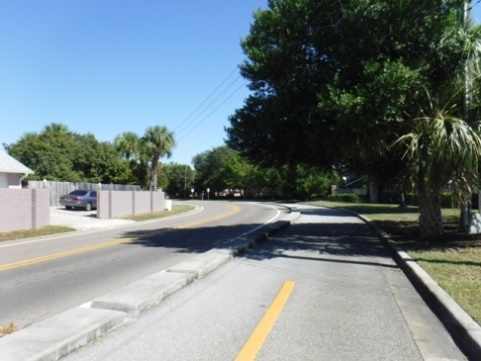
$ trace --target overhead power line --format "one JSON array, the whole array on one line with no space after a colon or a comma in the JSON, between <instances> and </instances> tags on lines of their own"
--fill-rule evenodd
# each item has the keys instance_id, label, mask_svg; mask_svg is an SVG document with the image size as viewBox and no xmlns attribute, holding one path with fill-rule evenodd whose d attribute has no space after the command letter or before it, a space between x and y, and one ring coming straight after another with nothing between
<instances>
[{"instance_id":1,"label":"overhead power line","mask_svg":"<svg viewBox=\"0 0 481 361\"><path fill-rule=\"evenodd\" d=\"M206 116L201 120L186 133L181 136L178 140L179 141L183 139L189 134L197 128L201 124L206 120L216 111L223 105L234 95L243 87L247 84L247 81L244 81L243 83L226 98L213 110Z\"/></svg>"},{"instance_id":2,"label":"overhead power line","mask_svg":"<svg viewBox=\"0 0 481 361\"><path fill-rule=\"evenodd\" d=\"M190 154L192 151L196 149L202 145L215 138L224 132L224 130L222 130L201 141L202 142L197 143L189 148L189 149L178 155L180 157Z\"/></svg>"},{"instance_id":3,"label":"overhead power line","mask_svg":"<svg viewBox=\"0 0 481 361\"><path fill-rule=\"evenodd\" d=\"M203 114L218 100L240 79L239 75L235 80L230 83L218 96L214 99L199 113L188 123L183 127L179 130L177 131L177 135L181 134L186 130ZM217 89L219 88L218 86Z\"/></svg>"},{"instance_id":4,"label":"overhead power line","mask_svg":"<svg viewBox=\"0 0 481 361\"><path fill-rule=\"evenodd\" d=\"M238 70L237 67L216 87L193 111L177 126L177 128L173 131L176 132L190 119L190 117L198 110L209 100L211 96L216 93L219 88L221 88L224 83Z\"/></svg>"},{"instance_id":5,"label":"overhead power line","mask_svg":"<svg viewBox=\"0 0 481 361\"><path fill-rule=\"evenodd\" d=\"M477 5L481 3L481 0L479 0L467 9L469 10L467 11L470 11Z\"/></svg>"}]
</instances>

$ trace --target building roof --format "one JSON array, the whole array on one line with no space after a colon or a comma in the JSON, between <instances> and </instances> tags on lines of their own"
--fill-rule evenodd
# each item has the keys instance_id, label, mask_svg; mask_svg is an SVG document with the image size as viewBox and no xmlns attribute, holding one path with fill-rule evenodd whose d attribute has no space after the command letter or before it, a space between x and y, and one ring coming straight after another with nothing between
<instances>
[{"instance_id":1,"label":"building roof","mask_svg":"<svg viewBox=\"0 0 481 361\"><path fill-rule=\"evenodd\" d=\"M34 173L31 169L21 163L11 156L4 152L0 152L0 172L5 173L14 173L29 174Z\"/></svg>"}]
</instances>

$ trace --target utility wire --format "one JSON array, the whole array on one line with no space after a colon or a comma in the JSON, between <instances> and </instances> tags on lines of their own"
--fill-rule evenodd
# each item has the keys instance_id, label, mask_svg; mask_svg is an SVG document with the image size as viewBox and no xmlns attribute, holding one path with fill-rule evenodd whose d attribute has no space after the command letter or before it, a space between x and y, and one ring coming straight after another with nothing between
<instances>
[{"instance_id":1,"label":"utility wire","mask_svg":"<svg viewBox=\"0 0 481 361\"><path fill-rule=\"evenodd\" d=\"M216 111L223 105L236 93L243 87L247 84L247 81L245 81L234 91L219 105L211 112L205 117L200 121L186 133L181 136L178 140L179 141L183 139L189 134L197 128L201 124L206 120Z\"/></svg>"},{"instance_id":2,"label":"utility wire","mask_svg":"<svg viewBox=\"0 0 481 361\"><path fill-rule=\"evenodd\" d=\"M468 8L468 11L470 11L477 5L481 3L481 0L478 0L477 2Z\"/></svg>"},{"instance_id":3,"label":"utility wire","mask_svg":"<svg viewBox=\"0 0 481 361\"><path fill-rule=\"evenodd\" d=\"M177 135L179 135L182 133L203 114L221 97L239 80L240 76L240 74L236 79L229 84L215 99L197 115L187 124L184 127L177 131Z\"/></svg>"},{"instance_id":4,"label":"utility wire","mask_svg":"<svg viewBox=\"0 0 481 361\"><path fill-rule=\"evenodd\" d=\"M223 84L237 71L237 67L217 86L195 109L177 126L177 128L173 131L175 132L180 128L181 128L184 123L200 108L204 105L207 101Z\"/></svg>"},{"instance_id":5,"label":"utility wire","mask_svg":"<svg viewBox=\"0 0 481 361\"><path fill-rule=\"evenodd\" d=\"M191 147L187 150L179 155L177 156L181 157L191 153L193 150L197 148L218 136L225 131L223 130L214 134L208 138L198 143Z\"/></svg>"}]
</instances>

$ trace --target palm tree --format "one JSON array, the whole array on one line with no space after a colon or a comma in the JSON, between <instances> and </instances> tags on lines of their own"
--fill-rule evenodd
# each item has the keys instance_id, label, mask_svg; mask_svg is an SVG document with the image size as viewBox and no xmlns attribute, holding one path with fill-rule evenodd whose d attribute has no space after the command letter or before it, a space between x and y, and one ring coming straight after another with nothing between
<instances>
[{"instance_id":1,"label":"palm tree","mask_svg":"<svg viewBox=\"0 0 481 361\"><path fill-rule=\"evenodd\" d=\"M172 149L175 145L175 141L173 133L163 126L148 127L142 140L146 154L150 156L151 162L151 184L150 189L156 191L157 189L157 172L160 158L165 156L170 157Z\"/></svg>"},{"instance_id":2,"label":"palm tree","mask_svg":"<svg viewBox=\"0 0 481 361\"><path fill-rule=\"evenodd\" d=\"M135 133L131 132L124 132L116 137L114 141L114 146L121 154L123 156L129 161L131 157L135 157L139 155L140 151L140 138Z\"/></svg>"},{"instance_id":3,"label":"palm tree","mask_svg":"<svg viewBox=\"0 0 481 361\"><path fill-rule=\"evenodd\" d=\"M432 238L441 234L443 227L441 212L441 190L446 184L450 183L455 202L459 205L474 192L478 181L478 165L481 158L481 139L474 129L464 120L450 115L448 110L433 110L432 116L426 116L415 120L413 131L400 137L396 143L406 145L406 151L405 155L412 165L415 173L414 180L419 199L420 215L419 224L422 238Z\"/></svg>"},{"instance_id":4,"label":"palm tree","mask_svg":"<svg viewBox=\"0 0 481 361\"><path fill-rule=\"evenodd\" d=\"M440 200L441 188L450 184L454 202L464 210L461 215L463 226L466 226L464 218L469 200L472 194L477 191L479 179L479 168L481 157L481 139L476 129L480 130L481 108L481 39L481 27L464 22L462 29L452 29L452 34L448 33L440 44L441 53L453 56L452 64L457 64L457 68L451 68L452 76L442 85L430 90L437 93L435 97L429 96L428 110L421 114L426 114L412 122L412 127L408 134L401 136L394 144L403 144L406 148L405 156L409 161L418 195L420 211L420 227L421 237L432 238L442 233L441 204ZM445 104L442 108L438 104Z\"/></svg>"}]
</instances>

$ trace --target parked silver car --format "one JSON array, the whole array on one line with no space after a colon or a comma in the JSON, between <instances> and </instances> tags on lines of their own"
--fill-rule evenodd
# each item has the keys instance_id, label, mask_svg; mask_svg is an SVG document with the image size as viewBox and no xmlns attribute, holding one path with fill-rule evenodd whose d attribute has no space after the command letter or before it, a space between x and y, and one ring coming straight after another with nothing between
<instances>
[{"instance_id":1,"label":"parked silver car","mask_svg":"<svg viewBox=\"0 0 481 361\"><path fill-rule=\"evenodd\" d=\"M65 206L66 209L79 208L83 208L87 211L89 211L93 208L97 208L97 191L89 190L76 190L66 195L62 195L59 201L60 205Z\"/></svg>"}]
</instances>

